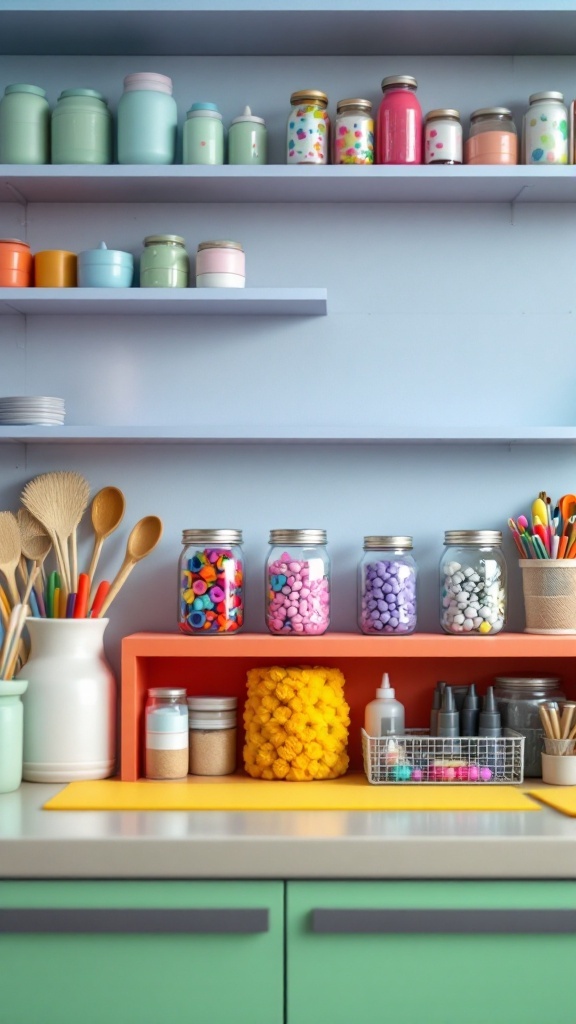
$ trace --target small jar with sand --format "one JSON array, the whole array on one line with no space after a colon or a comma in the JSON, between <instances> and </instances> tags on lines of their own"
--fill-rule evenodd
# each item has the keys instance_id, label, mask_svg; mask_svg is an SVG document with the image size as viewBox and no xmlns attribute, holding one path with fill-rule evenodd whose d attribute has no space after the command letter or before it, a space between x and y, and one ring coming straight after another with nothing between
<instances>
[{"instance_id":1,"label":"small jar with sand","mask_svg":"<svg viewBox=\"0 0 576 1024\"><path fill-rule=\"evenodd\" d=\"M189 726L189 771L191 775L216 776L232 774L236 769L237 697L200 696L188 698Z\"/></svg>"},{"instance_id":2,"label":"small jar with sand","mask_svg":"<svg viewBox=\"0 0 576 1024\"><path fill-rule=\"evenodd\" d=\"M147 779L163 780L182 779L188 774L188 714L186 700L186 689L172 688L151 688L148 692L148 698L146 706L146 732L145 736L146 774Z\"/></svg>"}]
</instances>

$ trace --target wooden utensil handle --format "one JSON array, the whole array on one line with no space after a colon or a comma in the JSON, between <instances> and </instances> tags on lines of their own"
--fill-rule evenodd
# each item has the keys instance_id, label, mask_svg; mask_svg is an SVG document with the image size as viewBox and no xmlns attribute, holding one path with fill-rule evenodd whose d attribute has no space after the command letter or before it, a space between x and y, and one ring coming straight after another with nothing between
<instances>
[{"instance_id":1,"label":"wooden utensil handle","mask_svg":"<svg viewBox=\"0 0 576 1024\"><path fill-rule=\"evenodd\" d=\"M127 560L122 566L112 583L109 591L98 614L98 617L104 617L108 608L125 582L128 576L136 563L132 560Z\"/></svg>"},{"instance_id":2,"label":"wooden utensil handle","mask_svg":"<svg viewBox=\"0 0 576 1024\"><path fill-rule=\"evenodd\" d=\"M87 573L91 587L97 565L102 550L104 538L102 537L95 537L95 541L90 563Z\"/></svg>"}]
</instances>

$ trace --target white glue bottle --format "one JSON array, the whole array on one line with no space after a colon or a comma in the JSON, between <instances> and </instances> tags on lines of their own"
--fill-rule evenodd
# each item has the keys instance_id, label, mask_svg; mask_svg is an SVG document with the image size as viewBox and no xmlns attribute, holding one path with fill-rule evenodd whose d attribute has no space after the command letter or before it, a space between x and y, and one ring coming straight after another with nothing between
<instances>
[{"instance_id":1,"label":"white glue bottle","mask_svg":"<svg viewBox=\"0 0 576 1024\"><path fill-rule=\"evenodd\" d=\"M395 690L390 685L388 673L384 673L381 687L376 690L376 698L365 707L365 730L368 735L374 737L382 737L404 735L405 729L405 710L403 705L395 699Z\"/></svg>"}]
</instances>

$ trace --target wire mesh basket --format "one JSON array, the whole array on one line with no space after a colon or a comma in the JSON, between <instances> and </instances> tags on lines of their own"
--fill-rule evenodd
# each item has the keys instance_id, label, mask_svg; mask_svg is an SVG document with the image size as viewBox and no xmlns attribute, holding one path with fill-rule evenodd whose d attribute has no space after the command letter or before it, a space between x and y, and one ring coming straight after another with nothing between
<instances>
[{"instance_id":1,"label":"wire mesh basket","mask_svg":"<svg viewBox=\"0 0 576 1024\"><path fill-rule=\"evenodd\" d=\"M444 738L430 736L428 730L412 730L401 736L371 737L362 728L362 745L365 775L371 784L447 784L521 784L524 776L524 736L510 729L504 729L501 738L470 737Z\"/></svg>"}]
</instances>

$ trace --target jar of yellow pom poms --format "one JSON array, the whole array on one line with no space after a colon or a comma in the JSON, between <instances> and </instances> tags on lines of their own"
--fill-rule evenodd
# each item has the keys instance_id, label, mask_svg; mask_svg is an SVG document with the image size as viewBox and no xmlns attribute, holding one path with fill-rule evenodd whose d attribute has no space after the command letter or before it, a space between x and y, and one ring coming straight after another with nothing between
<instances>
[{"instance_id":1,"label":"jar of yellow pom poms","mask_svg":"<svg viewBox=\"0 0 576 1024\"><path fill-rule=\"evenodd\" d=\"M322 667L294 667L264 666L247 671L247 697L244 713L245 736L244 755L245 770L252 777L270 780L307 781L337 778L346 772L349 761L347 747L350 709L344 697L345 678L339 669Z\"/></svg>"}]
</instances>

